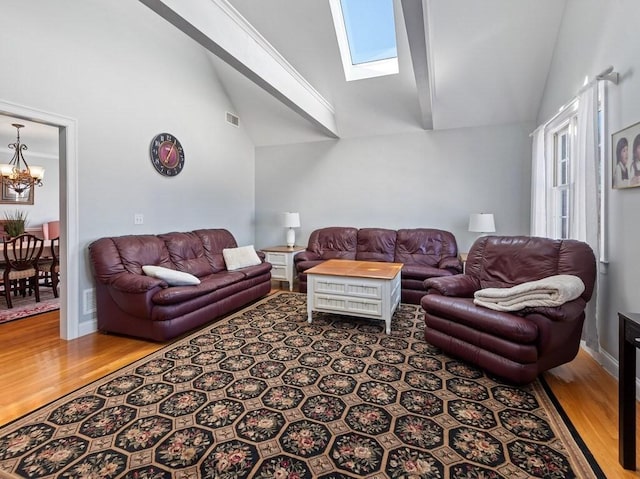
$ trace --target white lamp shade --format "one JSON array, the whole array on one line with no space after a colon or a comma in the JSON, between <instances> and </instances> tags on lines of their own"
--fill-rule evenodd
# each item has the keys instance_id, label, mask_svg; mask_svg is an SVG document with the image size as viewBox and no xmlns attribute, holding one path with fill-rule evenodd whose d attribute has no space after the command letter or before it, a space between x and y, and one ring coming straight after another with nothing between
<instances>
[{"instance_id":1,"label":"white lamp shade","mask_svg":"<svg viewBox=\"0 0 640 479\"><path fill-rule=\"evenodd\" d=\"M45 171L43 167L39 166L30 166L29 169L31 174L33 178L40 180L42 180L44 176Z\"/></svg>"},{"instance_id":2,"label":"white lamp shade","mask_svg":"<svg viewBox=\"0 0 640 479\"><path fill-rule=\"evenodd\" d=\"M11 173L13 169L13 166L9 164L0 164L0 174L3 176L9 176Z\"/></svg>"},{"instance_id":3,"label":"white lamp shade","mask_svg":"<svg viewBox=\"0 0 640 479\"><path fill-rule=\"evenodd\" d=\"M293 228L300 227L300 217L298 212L288 212L284 213L284 226L288 228Z\"/></svg>"},{"instance_id":4,"label":"white lamp shade","mask_svg":"<svg viewBox=\"0 0 640 479\"><path fill-rule=\"evenodd\" d=\"M495 228L494 215L490 213L478 213L476 214L470 214L469 222L468 231L473 232L488 233L495 232Z\"/></svg>"}]
</instances>

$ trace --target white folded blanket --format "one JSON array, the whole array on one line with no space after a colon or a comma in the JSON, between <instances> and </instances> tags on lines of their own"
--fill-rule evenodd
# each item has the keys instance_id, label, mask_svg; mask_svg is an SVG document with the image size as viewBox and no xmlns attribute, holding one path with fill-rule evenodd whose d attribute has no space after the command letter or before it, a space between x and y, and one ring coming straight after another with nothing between
<instances>
[{"instance_id":1,"label":"white folded blanket","mask_svg":"<svg viewBox=\"0 0 640 479\"><path fill-rule=\"evenodd\" d=\"M556 275L538 280L524 283L508 288L488 288L476 291L474 295L474 304L498 311L517 311L529 307L554 307L559 306L580 296L586 287L579 277L572 275Z\"/></svg>"}]
</instances>

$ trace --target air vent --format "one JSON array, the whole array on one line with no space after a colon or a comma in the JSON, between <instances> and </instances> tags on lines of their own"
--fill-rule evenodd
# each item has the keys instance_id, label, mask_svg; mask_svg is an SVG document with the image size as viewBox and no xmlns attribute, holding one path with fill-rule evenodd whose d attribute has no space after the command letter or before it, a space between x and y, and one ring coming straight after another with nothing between
<instances>
[{"instance_id":1,"label":"air vent","mask_svg":"<svg viewBox=\"0 0 640 479\"><path fill-rule=\"evenodd\" d=\"M226 121L230 124L236 127L239 127L239 117L229 112L226 112Z\"/></svg>"},{"instance_id":2,"label":"air vent","mask_svg":"<svg viewBox=\"0 0 640 479\"><path fill-rule=\"evenodd\" d=\"M95 289L87 289L83 291L84 295L83 308L83 314L85 315L94 313L97 309L95 293Z\"/></svg>"}]
</instances>

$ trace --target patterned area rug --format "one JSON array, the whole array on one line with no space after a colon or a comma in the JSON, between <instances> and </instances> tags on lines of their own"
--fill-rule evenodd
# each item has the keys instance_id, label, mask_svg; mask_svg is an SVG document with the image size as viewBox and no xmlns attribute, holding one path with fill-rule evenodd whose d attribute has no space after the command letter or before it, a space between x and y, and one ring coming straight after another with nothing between
<instances>
[{"instance_id":1,"label":"patterned area rug","mask_svg":"<svg viewBox=\"0 0 640 479\"><path fill-rule=\"evenodd\" d=\"M313 324L306 323L306 295L283 291L169 345L159 351L42 408L0 429L0 469L20 477L101 478L310 478L528 478L591 478L604 476L540 381L522 388L506 384L461 361L451 359L424 341L421 307L402 304L394 316L391 335L384 334L382 322L314 312Z\"/></svg>"},{"instance_id":2,"label":"patterned area rug","mask_svg":"<svg viewBox=\"0 0 640 479\"><path fill-rule=\"evenodd\" d=\"M50 287L40 286L40 302L36 303L34 295L24 297L20 296L12 296L13 308L8 309L6 301L4 297L4 292L0 292L0 324L11 321L28 317L50 311L58 310L60 306L59 298L55 298Z\"/></svg>"}]
</instances>

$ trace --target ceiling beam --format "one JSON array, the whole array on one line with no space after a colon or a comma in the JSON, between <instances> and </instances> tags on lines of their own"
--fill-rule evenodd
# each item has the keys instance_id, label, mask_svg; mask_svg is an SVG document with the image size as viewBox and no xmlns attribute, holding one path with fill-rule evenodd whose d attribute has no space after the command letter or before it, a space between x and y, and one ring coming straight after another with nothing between
<instances>
[{"instance_id":1,"label":"ceiling beam","mask_svg":"<svg viewBox=\"0 0 640 479\"><path fill-rule=\"evenodd\" d=\"M429 67L429 50L427 9L426 0L402 0L401 2L404 20L407 33L409 46L415 79L418 95L418 101L420 109L422 127L426 130L433 130L433 121L432 108L433 104L432 91L430 77L433 73Z\"/></svg>"},{"instance_id":2,"label":"ceiling beam","mask_svg":"<svg viewBox=\"0 0 640 479\"><path fill-rule=\"evenodd\" d=\"M138 0L245 76L284 104L319 128L326 135L333 138L338 138L336 119L332 105L317 92L242 15L225 0Z\"/></svg>"}]
</instances>

